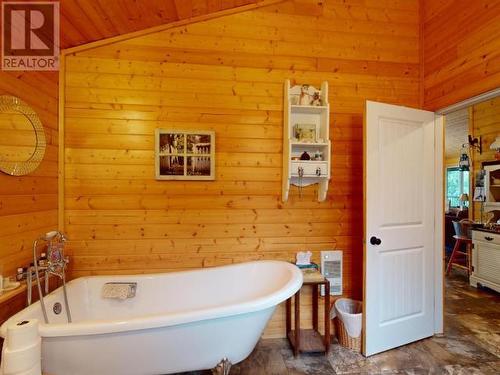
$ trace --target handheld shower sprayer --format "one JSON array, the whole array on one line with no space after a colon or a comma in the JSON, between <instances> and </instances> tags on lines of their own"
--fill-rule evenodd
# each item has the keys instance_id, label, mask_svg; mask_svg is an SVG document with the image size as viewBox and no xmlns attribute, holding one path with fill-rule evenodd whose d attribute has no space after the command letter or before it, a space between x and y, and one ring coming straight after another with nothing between
<instances>
[{"instance_id":1,"label":"handheld shower sprayer","mask_svg":"<svg viewBox=\"0 0 500 375\"><path fill-rule=\"evenodd\" d=\"M50 241L57 237L59 237L61 241L65 242L67 239L64 233L63 233L59 231L49 231L44 235L38 238L41 240Z\"/></svg>"},{"instance_id":2,"label":"handheld shower sprayer","mask_svg":"<svg viewBox=\"0 0 500 375\"><path fill-rule=\"evenodd\" d=\"M41 238L47 241L51 240L52 239L57 236L60 232L56 231L49 231L51 232L47 232L44 236L41 236Z\"/></svg>"},{"instance_id":3,"label":"handheld shower sprayer","mask_svg":"<svg viewBox=\"0 0 500 375\"><path fill-rule=\"evenodd\" d=\"M48 318L44 303L40 280L39 271L44 271L46 276L45 278L46 290L48 290L48 275L54 275L59 277L63 283L63 292L67 316L69 324L72 321L69 306L66 288L65 273L65 268L69 262L68 258L64 256L64 244L67 240L66 236L61 231L50 231L36 239L33 244L33 261L37 283L39 296L45 323L48 323ZM40 241L47 242L47 259L44 265L39 265L36 252L37 246Z\"/></svg>"}]
</instances>

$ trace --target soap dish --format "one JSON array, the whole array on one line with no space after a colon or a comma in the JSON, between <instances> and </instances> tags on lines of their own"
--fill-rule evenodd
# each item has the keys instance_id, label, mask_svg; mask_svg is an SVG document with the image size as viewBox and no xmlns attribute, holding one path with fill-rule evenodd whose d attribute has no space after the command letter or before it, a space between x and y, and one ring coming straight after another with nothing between
<instances>
[{"instance_id":1,"label":"soap dish","mask_svg":"<svg viewBox=\"0 0 500 375\"><path fill-rule=\"evenodd\" d=\"M5 292L13 290L19 287L20 286L20 282L16 281L15 282L11 282L8 284L4 285L2 292Z\"/></svg>"}]
</instances>

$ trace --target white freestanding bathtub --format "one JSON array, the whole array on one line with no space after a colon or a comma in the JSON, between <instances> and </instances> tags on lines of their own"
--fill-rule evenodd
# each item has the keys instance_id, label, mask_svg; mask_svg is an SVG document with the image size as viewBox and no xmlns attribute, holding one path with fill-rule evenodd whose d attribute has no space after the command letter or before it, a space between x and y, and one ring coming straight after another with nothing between
<instances>
[{"instance_id":1,"label":"white freestanding bathtub","mask_svg":"<svg viewBox=\"0 0 500 375\"><path fill-rule=\"evenodd\" d=\"M253 350L276 306L296 292L302 286L302 273L295 265L279 261L258 261L227 266L181 272L145 275L113 276L96 276L79 278L67 283L68 297L73 323L68 324L64 307L62 288L58 289L44 298L50 324L40 324L39 332L42 338L42 367L44 372L53 375L113 375L164 374L214 368L225 356L234 364L246 358ZM101 293L104 284L110 282L135 282L137 286L135 297L123 300L102 298ZM0 334L5 338L7 325L34 318L43 323L41 307L38 301L12 317L1 326ZM53 312L53 305L58 302L62 305L63 311L57 315Z\"/></svg>"}]
</instances>

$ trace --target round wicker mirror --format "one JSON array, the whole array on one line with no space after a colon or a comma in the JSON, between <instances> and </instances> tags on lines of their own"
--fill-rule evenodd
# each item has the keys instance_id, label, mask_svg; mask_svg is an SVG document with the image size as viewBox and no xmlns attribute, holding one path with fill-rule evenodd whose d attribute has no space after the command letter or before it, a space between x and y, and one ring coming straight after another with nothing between
<instances>
[{"instance_id":1,"label":"round wicker mirror","mask_svg":"<svg viewBox=\"0 0 500 375\"><path fill-rule=\"evenodd\" d=\"M0 171L10 175L19 176L29 174L37 168L43 159L46 147L46 140L44 130L40 120L35 111L23 101L13 96L3 95L0 98Z\"/></svg>"}]
</instances>

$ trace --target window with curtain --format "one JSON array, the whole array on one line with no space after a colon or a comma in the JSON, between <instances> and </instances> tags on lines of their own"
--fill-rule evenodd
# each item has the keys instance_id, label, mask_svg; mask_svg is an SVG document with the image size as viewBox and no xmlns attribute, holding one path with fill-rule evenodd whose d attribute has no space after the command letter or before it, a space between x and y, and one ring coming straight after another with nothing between
<instances>
[{"instance_id":1,"label":"window with curtain","mask_svg":"<svg viewBox=\"0 0 500 375\"><path fill-rule=\"evenodd\" d=\"M461 194L465 193L469 194L469 171L460 171L458 167L451 168L447 168L446 179L446 198L450 203L450 207L461 207L462 201L461 203L459 199ZM467 206L467 202L463 202L464 205Z\"/></svg>"}]
</instances>

